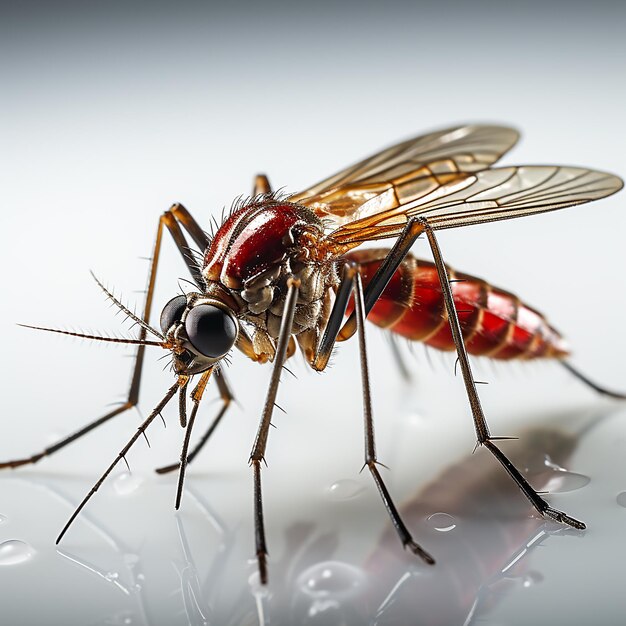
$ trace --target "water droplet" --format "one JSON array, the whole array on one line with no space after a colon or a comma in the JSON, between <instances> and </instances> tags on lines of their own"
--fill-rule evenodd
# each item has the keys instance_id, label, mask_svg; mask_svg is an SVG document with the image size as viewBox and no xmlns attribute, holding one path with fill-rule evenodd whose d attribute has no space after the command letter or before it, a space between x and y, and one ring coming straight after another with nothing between
<instances>
[{"instance_id":1,"label":"water droplet","mask_svg":"<svg viewBox=\"0 0 626 626\"><path fill-rule=\"evenodd\" d=\"M19 540L9 540L0 544L0 565L12 565L21 563L27 561L35 554L35 550L28 544Z\"/></svg>"},{"instance_id":2,"label":"water droplet","mask_svg":"<svg viewBox=\"0 0 626 626\"><path fill-rule=\"evenodd\" d=\"M543 575L537 571L531 571L525 575L521 578L523 587L528 588L534 585L543 581L544 579Z\"/></svg>"},{"instance_id":3,"label":"water droplet","mask_svg":"<svg viewBox=\"0 0 626 626\"><path fill-rule=\"evenodd\" d=\"M558 471L568 471L563 467L554 462L550 456L546 454L544 457L544 464L545 466Z\"/></svg>"},{"instance_id":4,"label":"water droplet","mask_svg":"<svg viewBox=\"0 0 626 626\"><path fill-rule=\"evenodd\" d=\"M8 517L4 515L0 514L0 524L4 523L8 521Z\"/></svg>"},{"instance_id":5,"label":"water droplet","mask_svg":"<svg viewBox=\"0 0 626 626\"><path fill-rule=\"evenodd\" d=\"M328 624L333 623L342 624L346 623L341 618L339 611L341 607L340 603L336 600L328 600L315 600L309 608L308 613L308 617L315 621L311 623L319 623Z\"/></svg>"},{"instance_id":6,"label":"water droplet","mask_svg":"<svg viewBox=\"0 0 626 626\"><path fill-rule=\"evenodd\" d=\"M119 474L114 480L113 485L116 492L120 495L128 495L136 491L143 481L141 478L126 471Z\"/></svg>"},{"instance_id":7,"label":"water droplet","mask_svg":"<svg viewBox=\"0 0 626 626\"><path fill-rule=\"evenodd\" d=\"M357 481L349 479L343 479L345 480L340 480L332 484L327 490L328 495L334 500L349 500L357 497L365 491L365 488Z\"/></svg>"},{"instance_id":8,"label":"water droplet","mask_svg":"<svg viewBox=\"0 0 626 626\"><path fill-rule=\"evenodd\" d=\"M433 514L428 517L426 521L436 530L442 532L448 532L455 529L457 524L455 518L448 514L442 512L438 512Z\"/></svg>"},{"instance_id":9,"label":"water droplet","mask_svg":"<svg viewBox=\"0 0 626 626\"><path fill-rule=\"evenodd\" d=\"M260 598L264 597L268 597L269 593L266 585L262 585L260 581L260 576L258 571L255 571L249 576L248 581L249 587L252 594Z\"/></svg>"},{"instance_id":10,"label":"water droplet","mask_svg":"<svg viewBox=\"0 0 626 626\"><path fill-rule=\"evenodd\" d=\"M315 564L303 572L298 578L297 587L310 597L321 599L340 598L346 598L354 595L364 585L365 575L362 570L347 563L336 561L326 561Z\"/></svg>"},{"instance_id":11,"label":"water droplet","mask_svg":"<svg viewBox=\"0 0 626 626\"><path fill-rule=\"evenodd\" d=\"M623 491L616 496L616 500L617 504L621 506L626 508L626 491Z\"/></svg>"},{"instance_id":12,"label":"water droplet","mask_svg":"<svg viewBox=\"0 0 626 626\"><path fill-rule=\"evenodd\" d=\"M49 445L52 445L57 443L66 437L67 437L67 431L61 430L56 430L49 433L46 438Z\"/></svg>"},{"instance_id":13,"label":"water droplet","mask_svg":"<svg viewBox=\"0 0 626 626\"><path fill-rule=\"evenodd\" d=\"M587 476L565 470L558 470L549 479L542 490L551 493L563 493L579 489L587 485L591 479Z\"/></svg>"},{"instance_id":14,"label":"water droplet","mask_svg":"<svg viewBox=\"0 0 626 626\"><path fill-rule=\"evenodd\" d=\"M417 426L421 427L428 424L428 421L424 414L424 412L420 410L414 410L407 415L402 417L402 423L408 425L412 427Z\"/></svg>"},{"instance_id":15,"label":"water droplet","mask_svg":"<svg viewBox=\"0 0 626 626\"><path fill-rule=\"evenodd\" d=\"M120 626L133 624L133 617L128 614L128 612L122 612L113 615L101 623L111 626Z\"/></svg>"},{"instance_id":16,"label":"water droplet","mask_svg":"<svg viewBox=\"0 0 626 626\"><path fill-rule=\"evenodd\" d=\"M107 581L112 582L118 579L119 575L117 572L107 572L104 576L104 577Z\"/></svg>"},{"instance_id":17,"label":"water droplet","mask_svg":"<svg viewBox=\"0 0 626 626\"><path fill-rule=\"evenodd\" d=\"M588 476L573 472L571 472L552 461L552 459L546 454L544 461L545 466L553 470L552 474L546 477L547 481L543 486L542 491L546 491L550 493L563 493L579 489L587 485L592 480Z\"/></svg>"}]
</instances>

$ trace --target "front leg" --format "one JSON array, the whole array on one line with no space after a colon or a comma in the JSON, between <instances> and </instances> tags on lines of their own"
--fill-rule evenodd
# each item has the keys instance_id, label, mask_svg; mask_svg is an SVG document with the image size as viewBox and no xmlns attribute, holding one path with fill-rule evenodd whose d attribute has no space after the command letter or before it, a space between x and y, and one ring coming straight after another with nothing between
<instances>
[{"instance_id":1,"label":"front leg","mask_svg":"<svg viewBox=\"0 0 626 626\"><path fill-rule=\"evenodd\" d=\"M198 246L207 245L208 240L200 227L186 209L181 204L175 204L160 216L151 258L142 317L136 316L119 302L96 278L97 283L109 299L140 326L139 336L136 341L139 345L135 356L130 385L125 402L56 443L33 455L0 463L0 469L17 467L22 465L33 464L44 458L53 454L119 415L135 407L138 402L145 352L147 330L152 308L153 299L164 228L167 228L183 258L192 277L199 285L204 283L199 266L189 255L188 244L180 227L179 222ZM55 331L65 334L77 334L64 331Z\"/></svg>"},{"instance_id":2,"label":"front leg","mask_svg":"<svg viewBox=\"0 0 626 626\"><path fill-rule=\"evenodd\" d=\"M249 461L253 468L254 484L254 509L256 552L261 583L267 584L267 550L263 517L261 478L261 462L265 460L265 453L271 420L283 366L287 356L300 284L299 280L290 277L287 282L288 291L286 296L270 382L259 427L251 453Z\"/></svg>"},{"instance_id":3,"label":"front leg","mask_svg":"<svg viewBox=\"0 0 626 626\"><path fill-rule=\"evenodd\" d=\"M191 462L203 448L213 434L234 399L233 394L228 385L223 371L218 369L216 373L216 379L222 402L222 407L206 431L184 461L170 464L156 469L155 471L160 474L167 473L178 469ZM268 357L264 354L257 354L249 337L242 331L238 335L237 348L253 361L265 362ZM198 227L188 227L188 220L182 221L184 215L176 214L199 247L204 251L209 245L208 237ZM253 196L272 193L272 190L268 177L263 174L258 174L253 181L252 192ZM201 276L201 272L199 267L193 269L189 267L193 277ZM180 242L180 237L176 237L173 232L174 239ZM197 240L200 236L204 237L204 241ZM295 348L289 351L294 353Z\"/></svg>"},{"instance_id":4,"label":"front leg","mask_svg":"<svg viewBox=\"0 0 626 626\"><path fill-rule=\"evenodd\" d=\"M216 429L235 398L226 380L225 375L222 369L216 369L215 378L220 395L222 405L217 414L205 432L186 457L185 465L191 463L205 445ZM155 470L157 473L162 474L177 470L182 467L183 462L181 458L181 461L165 466L159 468Z\"/></svg>"}]
</instances>

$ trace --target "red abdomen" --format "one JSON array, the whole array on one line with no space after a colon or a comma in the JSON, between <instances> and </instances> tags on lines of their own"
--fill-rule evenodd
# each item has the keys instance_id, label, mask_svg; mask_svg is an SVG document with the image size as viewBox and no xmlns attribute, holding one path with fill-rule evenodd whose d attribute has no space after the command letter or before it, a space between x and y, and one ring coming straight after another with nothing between
<instances>
[{"instance_id":1,"label":"red abdomen","mask_svg":"<svg viewBox=\"0 0 626 626\"><path fill-rule=\"evenodd\" d=\"M568 354L567 346L558 332L552 328L541 314L521 302L515 295L492 286L481 279L456 272L448 268L455 303L467 350L470 354L487 356L497 359L561 358ZM455 350L435 265L408 255L396 272L368 316L368 321L414 341L421 341L440 350ZM367 249L352 252L344 255L360 265L364 287L368 284L388 252L388 249Z\"/></svg>"}]
</instances>

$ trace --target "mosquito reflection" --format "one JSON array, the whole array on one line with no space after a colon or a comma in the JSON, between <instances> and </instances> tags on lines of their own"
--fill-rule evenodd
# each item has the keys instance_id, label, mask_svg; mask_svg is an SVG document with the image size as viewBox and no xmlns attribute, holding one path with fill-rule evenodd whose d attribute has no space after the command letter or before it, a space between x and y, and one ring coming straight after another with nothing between
<instances>
[{"instance_id":1,"label":"mosquito reflection","mask_svg":"<svg viewBox=\"0 0 626 626\"><path fill-rule=\"evenodd\" d=\"M373 623L379 626L404 623L410 617L412 623L447 626L473 624L478 616L488 611L499 598L494 589L504 589L519 580L528 578L529 557L535 547L556 535L580 535L580 531L573 531L532 516L532 507L493 465L487 455L481 451L449 467L405 504L401 511L412 527L418 527L420 536L427 536L429 546L437 559L437 567L425 569L407 555L397 554L393 529L386 529L364 566L371 575L367 598L372 603ZM524 432L520 440L509 444L510 456L537 489L545 489L555 473L561 472L582 438L606 416L588 412L545 418L544 423L567 423L570 429L562 430L557 427L538 427ZM458 522L448 533L429 525L428 518L436 511L443 512ZM575 423L578 431L570 431Z\"/></svg>"},{"instance_id":2,"label":"mosquito reflection","mask_svg":"<svg viewBox=\"0 0 626 626\"><path fill-rule=\"evenodd\" d=\"M191 626L206 626L210 623L210 619L212 612L205 600L202 593L198 572L189 545L181 515L176 513L176 523L183 556L185 562L183 568L177 569L180 579L181 593L185 611L188 619Z\"/></svg>"},{"instance_id":3,"label":"mosquito reflection","mask_svg":"<svg viewBox=\"0 0 626 626\"><path fill-rule=\"evenodd\" d=\"M173 624L237 626L241 624L283 626L339 623L348 626L406 624L469 626L488 614L504 595L541 580L541 572L533 571L533 551L539 546L580 534L532 517L532 511L517 489L479 452L449 467L405 503L403 515L427 539L437 559L436 567L423 566L397 550L392 529L384 531L366 559L344 563L350 526L344 520L322 530L315 523L290 521L282 532L281 550L272 557L272 578L268 587L261 587L255 579L255 562L248 564L249 581L245 575L246 560L239 552L241 527L215 512L192 483L187 493L194 506L175 517L142 517L141 524L156 523L161 548L163 535L174 532L173 556L128 545L88 512L80 519L105 552L57 550L61 558L97 581L104 594L111 588L108 623L122 615L134 624ZM507 451L536 488L544 488L567 464L582 439L605 416L581 412L562 416L544 416L541 421L557 425L550 428L535 428L524 433L519 442L509 442ZM358 585L329 588L326 598L302 590L305 574L325 573L324 564L332 574L347 575L359 569ZM65 484L33 476L11 479L34 484L70 510L76 503L63 492ZM566 421L569 432L556 427ZM358 524L360 518L351 517L350 524ZM159 601L165 613L156 613ZM165 580L165 593L158 591Z\"/></svg>"}]
</instances>

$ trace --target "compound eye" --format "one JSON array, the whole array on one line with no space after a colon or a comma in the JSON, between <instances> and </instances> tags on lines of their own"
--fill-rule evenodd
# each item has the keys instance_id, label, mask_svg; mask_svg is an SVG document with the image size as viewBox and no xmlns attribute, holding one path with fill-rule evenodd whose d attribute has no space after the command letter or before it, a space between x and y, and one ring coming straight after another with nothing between
<instances>
[{"instance_id":1,"label":"compound eye","mask_svg":"<svg viewBox=\"0 0 626 626\"><path fill-rule=\"evenodd\" d=\"M182 294L171 299L163 308L160 318L160 326L163 333L166 334L175 322L179 323L187 305L187 298Z\"/></svg>"},{"instance_id":2,"label":"compound eye","mask_svg":"<svg viewBox=\"0 0 626 626\"><path fill-rule=\"evenodd\" d=\"M210 304L199 304L191 309L186 317L185 328L189 341L198 352L207 357L218 358L226 354L234 345L237 335L237 326L233 317L220 308Z\"/></svg>"}]
</instances>

